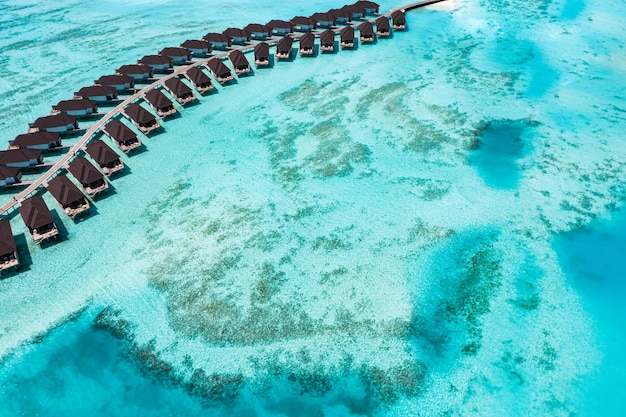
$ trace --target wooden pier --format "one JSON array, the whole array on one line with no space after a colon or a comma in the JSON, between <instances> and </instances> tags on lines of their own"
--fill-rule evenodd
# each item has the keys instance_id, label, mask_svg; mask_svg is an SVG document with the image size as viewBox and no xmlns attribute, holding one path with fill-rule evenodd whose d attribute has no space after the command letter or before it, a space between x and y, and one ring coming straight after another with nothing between
<instances>
[{"instance_id":1,"label":"wooden pier","mask_svg":"<svg viewBox=\"0 0 626 417\"><path fill-rule=\"evenodd\" d=\"M227 51L186 65L179 66L161 78L157 78L150 84L142 88L135 88L132 95L116 103L115 107L110 110L84 133L81 137L61 159L55 163L37 179L32 181L25 189L15 196L11 200L0 207L0 216L16 208L26 199L37 192L39 188L46 185L61 170L67 167L73 158L84 149L89 140L111 119L121 112L128 105L142 98L145 93L164 84L167 80L184 75L191 67L205 66L209 60L226 58L234 49L243 52L252 51L256 43L248 42L245 46L229 47ZM427 0L392 9L389 13L377 15L373 19L365 18L355 24L365 21L371 21L381 16L389 17L391 13L397 10L404 12L441 2L446 0ZM274 36L265 40L269 45L273 46L282 38ZM291 34L295 41L300 39L299 34ZM314 31L317 36L322 31ZM26 185L27 181L19 185Z\"/></svg>"}]
</instances>

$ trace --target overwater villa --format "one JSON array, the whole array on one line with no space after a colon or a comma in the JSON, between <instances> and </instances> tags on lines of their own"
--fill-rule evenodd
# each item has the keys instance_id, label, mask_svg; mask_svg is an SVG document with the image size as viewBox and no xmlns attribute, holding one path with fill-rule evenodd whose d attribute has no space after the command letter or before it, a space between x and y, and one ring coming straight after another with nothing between
<instances>
[{"instance_id":1,"label":"overwater villa","mask_svg":"<svg viewBox=\"0 0 626 417\"><path fill-rule=\"evenodd\" d=\"M354 38L355 32L353 26L346 26L340 30L340 45L342 49L354 49Z\"/></svg>"},{"instance_id":2,"label":"overwater villa","mask_svg":"<svg viewBox=\"0 0 626 417\"><path fill-rule=\"evenodd\" d=\"M201 57L205 57L212 52L212 48L210 43L205 40L185 40L180 46L189 50L193 56Z\"/></svg>"},{"instance_id":3,"label":"overwater villa","mask_svg":"<svg viewBox=\"0 0 626 417\"><path fill-rule=\"evenodd\" d=\"M197 91L204 94L215 88L209 76L203 71L197 67L191 67L184 74L189 80Z\"/></svg>"},{"instance_id":4,"label":"overwater villa","mask_svg":"<svg viewBox=\"0 0 626 417\"><path fill-rule=\"evenodd\" d=\"M81 98L85 98L99 103L111 101L117 99L117 89L113 87L104 86L98 85L81 88L78 92L74 92L74 98L80 99Z\"/></svg>"},{"instance_id":5,"label":"overwater villa","mask_svg":"<svg viewBox=\"0 0 626 417\"><path fill-rule=\"evenodd\" d=\"M335 49L334 45L335 43L335 33L332 29L328 29L320 34L320 48L322 52L326 52L333 53Z\"/></svg>"},{"instance_id":6,"label":"overwater villa","mask_svg":"<svg viewBox=\"0 0 626 417\"><path fill-rule=\"evenodd\" d=\"M373 43L374 41L374 31L372 23L368 21L365 21L358 26L360 35L360 41L363 43Z\"/></svg>"},{"instance_id":7,"label":"overwater villa","mask_svg":"<svg viewBox=\"0 0 626 417\"><path fill-rule=\"evenodd\" d=\"M122 114L129 118L134 125L139 128L140 131L146 135L159 128L160 125L155 116L139 104L137 103L132 103L122 110Z\"/></svg>"},{"instance_id":8,"label":"overwater villa","mask_svg":"<svg viewBox=\"0 0 626 417\"><path fill-rule=\"evenodd\" d=\"M378 14L379 12L379 4L369 1L364 1L360 0L353 4L353 6L355 6L362 7L365 11L366 14L371 15Z\"/></svg>"},{"instance_id":9,"label":"overwater villa","mask_svg":"<svg viewBox=\"0 0 626 417\"><path fill-rule=\"evenodd\" d=\"M103 127L102 131L114 141L120 148L123 152L127 153L142 145L136 134L127 126L121 121L116 119L112 119Z\"/></svg>"},{"instance_id":10,"label":"overwater villa","mask_svg":"<svg viewBox=\"0 0 626 417\"><path fill-rule=\"evenodd\" d=\"M264 67L270 65L270 49L268 44L264 42L259 42L254 48L255 65L258 67Z\"/></svg>"},{"instance_id":11,"label":"overwater villa","mask_svg":"<svg viewBox=\"0 0 626 417\"><path fill-rule=\"evenodd\" d=\"M191 88L178 78L177 77L173 77L166 80L163 85L176 100L180 105L185 105L196 100L196 97L193 92Z\"/></svg>"},{"instance_id":12,"label":"overwater villa","mask_svg":"<svg viewBox=\"0 0 626 417\"><path fill-rule=\"evenodd\" d=\"M12 149L0 151L0 166L23 168L33 167L43 163L42 155L42 151L38 149L23 149Z\"/></svg>"},{"instance_id":13,"label":"overwater villa","mask_svg":"<svg viewBox=\"0 0 626 417\"><path fill-rule=\"evenodd\" d=\"M81 117L88 117L97 114L98 110L96 102L87 98L80 98L82 99L64 100L59 102L53 106L52 105L53 113L64 113L72 116Z\"/></svg>"},{"instance_id":14,"label":"overwater villa","mask_svg":"<svg viewBox=\"0 0 626 417\"><path fill-rule=\"evenodd\" d=\"M406 19L405 15L402 11L398 10L394 10L391 14L393 29L398 31L407 29L406 28Z\"/></svg>"},{"instance_id":15,"label":"overwater villa","mask_svg":"<svg viewBox=\"0 0 626 417\"><path fill-rule=\"evenodd\" d=\"M294 25L294 31L303 32L309 32L313 31L316 27L316 22L312 18L303 16L296 16L289 21Z\"/></svg>"},{"instance_id":16,"label":"overwater villa","mask_svg":"<svg viewBox=\"0 0 626 417\"><path fill-rule=\"evenodd\" d=\"M314 54L315 35L311 33L306 33L300 37L299 42L299 51L301 56L307 56L312 57Z\"/></svg>"},{"instance_id":17,"label":"overwater villa","mask_svg":"<svg viewBox=\"0 0 626 417\"><path fill-rule=\"evenodd\" d=\"M159 55L147 55L138 60L138 64L146 65L150 67L154 73L167 73L172 69L173 65L173 60L167 56Z\"/></svg>"},{"instance_id":18,"label":"overwater villa","mask_svg":"<svg viewBox=\"0 0 626 417\"><path fill-rule=\"evenodd\" d=\"M98 165L104 174L110 177L115 173L124 169L124 165L119 156L111 147L101 140L93 140L85 146L85 151Z\"/></svg>"},{"instance_id":19,"label":"overwater villa","mask_svg":"<svg viewBox=\"0 0 626 417\"><path fill-rule=\"evenodd\" d=\"M0 187L5 187L9 185L17 184L21 181L22 175L21 169L17 167L12 167L4 166L0 165Z\"/></svg>"},{"instance_id":20,"label":"overwater villa","mask_svg":"<svg viewBox=\"0 0 626 417\"><path fill-rule=\"evenodd\" d=\"M234 79L234 78L229 68L218 58L214 58L209 60L206 65L220 84L224 84Z\"/></svg>"},{"instance_id":21,"label":"overwater villa","mask_svg":"<svg viewBox=\"0 0 626 417\"><path fill-rule=\"evenodd\" d=\"M328 28L329 28L335 25L336 19L334 15L327 13L316 13L310 16L310 18L316 22L317 27Z\"/></svg>"},{"instance_id":22,"label":"overwater villa","mask_svg":"<svg viewBox=\"0 0 626 417\"><path fill-rule=\"evenodd\" d=\"M332 16L335 20L335 24L347 24L351 21L352 13L348 10L341 8L337 9L332 9L328 11L328 14Z\"/></svg>"},{"instance_id":23,"label":"overwater villa","mask_svg":"<svg viewBox=\"0 0 626 417\"><path fill-rule=\"evenodd\" d=\"M293 42L293 38L286 36L282 38L277 42L276 51L276 58L280 60L286 60L290 59Z\"/></svg>"},{"instance_id":24,"label":"overwater villa","mask_svg":"<svg viewBox=\"0 0 626 417\"><path fill-rule=\"evenodd\" d=\"M116 70L117 74L128 76L133 78L136 83L145 83L149 82L153 77L153 70L151 66L143 64L130 64L122 66Z\"/></svg>"},{"instance_id":25,"label":"overwater villa","mask_svg":"<svg viewBox=\"0 0 626 417\"><path fill-rule=\"evenodd\" d=\"M32 133L18 135L15 139L9 142L9 149L32 149L45 151L57 148L61 146L61 139L59 133L53 132L40 131Z\"/></svg>"},{"instance_id":26,"label":"overwater villa","mask_svg":"<svg viewBox=\"0 0 626 417\"><path fill-rule=\"evenodd\" d=\"M167 57L171 59L174 65L180 65L188 63L191 59L191 52L189 49L182 47L169 47L162 49L159 53L159 55Z\"/></svg>"},{"instance_id":27,"label":"overwater villa","mask_svg":"<svg viewBox=\"0 0 626 417\"><path fill-rule=\"evenodd\" d=\"M234 50L228 54L229 58L234 68L235 72L239 77L250 72L250 67L248 62L243 53L239 50Z\"/></svg>"},{"instance_id":28,"label":"overwater villa","mask_svg":"<svg viewBox=\"0 0 626 417\"><path fill-rule=\"evenodd\" d=\"M232 42L232 38L228 36L221 33L210 32L203 36L203 39L210 43L213 49L217 49L224 50L231 46Z\"/></svg>"},{"instance_id":29,"label":"overwater villa","mask_svg":"<svg viewBox=\"0 0 626 417\"><path fill-rule=\"evenodd\" d=\"M287 35L293 32L293 27L294 25L290 22L282 20L272 20L267 23L266 27L267 26L270 30L270 34L275 35L282 36Z\"/></svg>"},{"instance_id":30,"label":"overwater villa","mask_svg":"<svg viewBox=\"0 0 626 417\"><path fill-rule=\"evenodd\" d=\"M375 21L377 31L376 33L378 37L389 37L391 33L390 32L390 26L389 19L385 16L379 16Z\"/></svg>"},{"instance_id":31,"label":"overwater villa","mask_svg":"<svg viewBox=\"0 0 626 417\"><path fill-rule=\"evenodd\" d=\"M121 75L118 74L114 75L110 75L102 76L98 79L94 81L94 85L99 85L112 87L116 89L118 93L120 92L129 90L134 87L134 78L126 75Z\"/></svg>"},{"instance_id":32,"label":"overwater villa","mask_svg":"<svg viewBox=\"0 0 626 417\"><path fill-rule=\"evenodd\" d=\"M88 200L78 187L65 175L59 175L49 181L47 189L55 199L66 214L72 219L82 213L84 213L89 210L90 204Z\"/></svg>"},{"instance_id":33,"label":"overwater villa","mask_svg":"<svg viewBox=\"0 0 626 417\"><path fill-rule=\"evenodd\" d=\"M145 100L157 113L158 117L164 118L176 114L177 110L170 99L161 91L155 88L149 91L143 95Z\"/></svg>"},{"instance_id":34,"label":"overwater villa","mask_svg":"<svg viewBox=\"0 0 626 417\"><path fill-rule=\"evenodd\" d=\"M62 134L69 133L78 129L78 125L76 116L72 116L64 113L57 114L41 117L35 120L35 122L31 123L29 133L41 131L54 132Z\"/></svg>"},{"instance_id":35,"label":"overwater villa","mask_svg":"<svg viewBox=\"0 0 626 417\"><path fill-rule=\"evenodd\" d=\"M251 39L259 40L263 40L267 39L270 35L271 31L268 26L260 24L249 24L243 29L250 34Z\"/></svg>"},{"instance_id":36,"label":"overwater villa","mask_svg":"<svg viewBox=\"0 0 626 417\"><path fill-rule=\"evenodd\" d=\"M58 239L58 230L55 223L52 214L46 205L44 199L39 194L22 201L20 208L19 209L20 214L25 224L28 228L35 243L40 244L46 240L52 238Z\"/></svg>"},{"instance_id":37,"label":"overwater villa","mask_svg":"<svg viewBox=\"0 0 626 417\"><path fill-rule=\"evenodd\" d=\"M86 159L81 157L73 160L68 166L68 170L77 180L81 185L87 194L93 198L98 194L108 190L108 183L105 179L103 174L92 164Z\"/></svg>"},{"instance_id":38,"label":"overwater villa","mask_svg":"<svg viewBox=\"0 0 626 417\"><path fill-rule=\"evenodd\" d=\"M250 38L250 34L246 30L237 28L230 27L223 31L222 34L227 36L232 39L232 43L237 44L244 45L249 42Z\"/></svg>"},{"instance_id":39,"label":"overwater villa","mask_svg":"<svg viewBox=\"0 0 626 417\"><path fill-rule=\"evenodd\" d=\"M19 258L17 252L16 245L11 226L10 221L6 219L2 219L0 222L0 272L12 268L18 269L19 264Z\"/></svg>"},{"instance_id":40,"label":"overwater villa","mask_svg":"<svg viewBox=\"0 0 626 417\"><path fill-rule=\"evenodd\" d=\"M352 5L347 5L342 8L346 12L350 13L350 20L353 20L364 19L366 15L366 9L361 6L359 6L354 4Z\"/></svg>"}]
</instances>

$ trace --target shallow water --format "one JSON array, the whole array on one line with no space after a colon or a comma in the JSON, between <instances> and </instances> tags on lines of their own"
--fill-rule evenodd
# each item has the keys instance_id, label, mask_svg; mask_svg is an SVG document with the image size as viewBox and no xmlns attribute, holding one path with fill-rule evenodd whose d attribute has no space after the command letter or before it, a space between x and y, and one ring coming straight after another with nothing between
<instances>
[{"instance_id":1,"label":"shallow water","mask_svg":"<svg viewBox=\"0 0 626 417\"><path fill-rule=\"evenodd\" d=\"M626 13L620 2L469 2L408 13L409 30L353 51L277 63L199 100L199 105L181 109L182 117L166 122L164 133L142 139L147 149L123 160L130 169L111 182L116 192L95 202L96 214L76 224L55 209L66 235L62 242L41 248L33 246L18 215L11 220L27 268L0 281L0 386L4 397L0 415L141 415L154 412L223 415L623 415L616 391L624 385L624 362L618 317L622 314L622 214L614 214L624 199L624 65L619 51L625 36L620 20ZM123 63L210 31L336 7L331 1L297 5L241 2L235 14L230 3L194 4L183 10L178 3L67 2L56 4L0 2L1 95L2 129L8 141L60 99ZM135 22L121 18L128 12L140 18ZM43 195L51 209L56 206L50 195ZM383 11L398 5L383 2Z\"/></svg>"}]
</instances>

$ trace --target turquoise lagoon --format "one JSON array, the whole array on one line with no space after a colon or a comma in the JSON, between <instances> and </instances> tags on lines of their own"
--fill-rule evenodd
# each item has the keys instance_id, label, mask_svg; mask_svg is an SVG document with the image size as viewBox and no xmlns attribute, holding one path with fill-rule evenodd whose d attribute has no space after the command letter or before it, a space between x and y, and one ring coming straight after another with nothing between
<instances>
[{"instance_id":1,"label":"turquoise lagoon","mask_svg":"<svg viewBox=\"0 0 626 417\"><path fill-rule=\"evenodd\" d=\"M40 248L32 244L18 215L11 220L26 268L0 281L0 416L39 415L427 416L465 415L620 416L626 409L621 393L626 383L624 353L624 180L626 164L623 130L626 107L624 47L626 6L620 1L456 1L407 13L409 30L353 51L277 63L199 100L201 104L181 110L182 117L166 122L164 133L143 139L145 150L124 159L128 172L112 181L114 193L95 202L95 214L77 224L64 217L48 194L44 197L63 226L64 241ZM122 64L210 31L324 10L339 5L328 1L285 5L269 2L80 2L0 1L0 132L9 141L59 100ZM401 5L384 1L383 11Z\"/></svg>"}]
</instances>

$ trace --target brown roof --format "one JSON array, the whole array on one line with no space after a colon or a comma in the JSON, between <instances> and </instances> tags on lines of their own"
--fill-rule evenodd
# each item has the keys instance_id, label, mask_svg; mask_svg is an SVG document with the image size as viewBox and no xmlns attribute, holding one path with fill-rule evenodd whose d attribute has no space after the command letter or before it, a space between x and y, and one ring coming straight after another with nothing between
<instances>
[{"instance_id":1,"label":"brown roof","mask_svg":"<svg viewBox=\"0 0 626 417\"><path fill-rule=\"evenodd\" d=\"M351 14L355 14L363 16L367 15L366 14L366 12L365 8L359 5L354 4L352 5L347 5L342 8L342 9L351 13Z\"/></svg>"},{"instance_id":2,"label":"brown roof","mask_svg":"<svg viewBox=\"0 0 626 417\"><path fill-rule=\"evenodd\" d=\"M232 38L245 38L249 39L250 35L247 31L243 29L236 28L230 27L232 28L228 28L221 33Z\"/></svg>"},{"instance_id":3,"label":"brown roof","mask_svg":"<svg viewBox=\"0 0 626 417\"><path fill-rule=\"evenodd\" d=\"M249 67L249 64L243 53L239 50L233 50L233 51L229 53L229 58L231 61L234 67L238 68L242 68Z\"/></svg>"},{"instance_id":4,"label":"brown roof","mask_svg":"<svg viewBox=\"0 0 626 417\"><path fill-rule=\"evenodd\" d=\"M133 140L137 138L135 133L127 126L123 122L119 120L113 119L106 124L103 128L104 131L116 141L122 143L126 143Z\"/></svg>"},{"instance_id":5,"label":"brown roof","mask_svg":"<svg viewBox=\"0 0 626 417\"><path fill-rule=\"evenodd\" d=\"M183 58L191 59L191 54L189 50L189 49L182 47L166 47L159 52L159 56L160 55L172 58L178 58L185 57Z\"/></svg>"},{"instance_id":6,"label":"brown roof","mask_svg":"<svg viewBox=\"0 0 626 417\"><path fill-rule=\"evenodd\" d=\"M342 8L338 9L332 9L327 12L336 19L340 17L345 18L346 18L351 21L352 14L349 10Z\"/></svg>"},{"instance_id":7,"label":"brown roof","mask_svg":"<svg viewBox=\"0 0 626 417\"><path fill-rule=\"evenodd\" d=\"M0 222L0 255L2 256L16 252L16 246L9 220L3 219Z\"/></svg>"},{"instance_id":8,"label":"brown roof","mask_svg":"<svg viewBox=\"0 0 626 417\"><path fill-rule=\"evenodd\" d=\"M375 3L375 2L360 0L353 4L356 6L360 6L367 9L374 9L377 14L379 9L379 4Z\"/></svg>"},{"instance_id":9,"label":"brown roof","mask_svg":"<svg viewBox=\"0 0 626 417\"><path fill-rule=\"evenodd\" d=\"M212 84L211 80L206 73L203 72L200 68L196 67L192 67L187 70L186 74L189 78L195 85L202 86Z\"/></svg>"},{"instance_id":10,"label":"brown roof","mask_svg":"<svg viewBox=\"0 0 626 417\"><path fill-rule=\"evenodd\" d=\"M96 102L86 98L78 99L59 101L52 109L64 112L70 111L92 109L94 112L97 111L97 106Z\"/></svg>"},{"instance_id":11,"label":"brown roof","mask_svg":"<svg viewBox=\"0 0 626 417\"><path fill-rule=\"evenodd\" d=\"M359 25L359 31L361 35L366 36L374 36L374 32L372 23L368 21L365 21Z\"/></svg>"},{"instance_id":12,"label":"brown roof","mask_svg":"<svg viewBox=\"0 0 626 417\"><path fill-rule=\"evenodd\" d=\"M18 135L13 141L10 141L10 145L19 147L20 148L24 148L29 146L49 144L51 143L60 144L60 137L59 133L53 132L40 131L38 132Z\"/></svg>"},{"instance_id":13,"label":"brown roof","mask_svg":"<svg viewBox=\"0 0 626 417\"><path fill-rule=\"evenodd\" d=\"M144 124L149 123L156 120L155 116L137 103L132 103L125 108L124 112L137 123Z\"/></svg>"},{"instance_id":14,"label":"brown roof","mask_svg":"<svg viewBox=\"0 0 626 417\"><path fill-rule=\"evenodd\" d=\"M264 42L259 42L261 43L256 44L254 48L254 53L255 59L269 59L269 55L270 55L269 51L270 49L268 44Z\"/></svg>"},{"instance_id":15,"label":"brown roof","mask_svg":"<svg viewBox=\"0 0 626 417\"><path fill-rule=\"evenodd\" d=\"M229 36L221 33L210 32L203 36L203 39L209 42L217 42L221 43L225 42L229 45L231 44L232 40Z\"/></svg>"},{"instance_id":16,"label":"brown roof","mask_svg":"<svg viewBox=\"0 0 626 417\"><path fill-rule=\"evenodd\" d=\"M59 127L64 126L72 125L76 125L77 119L75 116L65 114L64 112L59 114L46 116L36 119L32 126L42 129Z\"/></svg>"},{"instance_id":17,"label":"brown roof","mask_svg":"<svg viewBox=\"0 0 626 417\"><path fill-rule=\"evenodd\" d=\"M392 20L394 24L399 25L405 25L406 23L406 18L404 13L399 10L396 10L391 13Z\"/></svg>"},{"instance_id":18,"label":"brown roof","mask_svg":"<svg viewBox=\"0 0 626 417\"><path fill-rule=\"evenodd\" d=\"M14 178L18 177L21 171L20 168L16 167L12 167L2 166L0 164L0 180L5 180L9 178Z\"/></svg>"},{"instance_id":19,"label":"brown roof","mask_svg":"<svg viewBox=\"0 0 626 417\"><path fill-rule=\"evenodd\" d=\"M335 39L335 32L331 29L327 29L329 30L326 30L320 34L320 43L323 45L334 45Z\"/></svg>"},{"instance_id":20,"label":"brown roof","mask_svg":"<svg viewBox=\"0 0 626 417\"><path fill-rule=\"evenodd\" d=\"M211 53L212 48L210 43L208 41L204 40L185 40L180 46L189 49L199 49L206 50Z\"/></svg>"},{"instance_id":21,"label":"brown roof","mask_svg":"<svg viewBox=\"0 0 626 417\"><path fill-rule=\"evenodd\" d=\"M388 18L384 16L379 16L375 21L377 29L377 31L383 30L388 32L390 30L390 26Z\"/></svg>"},{"instance_id":22,"label":"brown roof","mask_svg":"<svg viewBox=\"0 0 626 417\"><path fill-rule=\"evenodd\" d=\"M286 29L293 29L293 24L290 22L282 20L272 20L267 23L267 25L271 30L275 28Z\"/></svg>"},{"instance_id":23,"label":"brown roof","mask_svg":"<svg viewBox=\"0 0 626 417\"><path fill-rule=\"evenodd\" d=\"M346 26L340 30L340 33L341 41L354 41L354 34L355 32L353 27L351 26Z\"/></svg>"},{"instance_id":24,"label":"brown roof","mask_svg":"<svg viewBox=\"0 0 626 417\"><path fill-rule=\"evenodd\" d=\"M315 13L309 17L316 22L330 22L334 24L336 19L334 15L332 15L329 13Z\"/></svg>"},{"instance_id":25,"label":"brown roof","mask_svg":"<svg viewBox=\"0 0 626 417\"><path fill-rule=\"evenodd\" d=\"M152 75L152 69L150 66L143 64L127 64L129 65L124 65L117 69L116 73L125 75L134 74L147 74Z\"/></svg>"},{"instance_id":26,"label":"brown roof","mask_svg":"<svg viewBox=\"0 0 626 417\"><path fill-rule=\"evenodd\" d=\"M117 92L114 87L104 86L87 86L89 87L84 87L79 90L80 91L73 93L77 96L83 97L85 98L101 96L108 96L117 97Z\"/></svg>"},{"instance_id":27,"label":"brown roof","mask_svg":"<svg viewBox=\"0 0 626 417\"><path fill-rule=\"evenodd\" d=\"M164 82L165 86L171 91L174 96L181 98L191 95L193 95L192 89L182 81L176 77L172 77Z\"/></svg>"},{"instance_id":28,"label":"brown roof","mask_svg":"<svg viewBox=\"0 0 626 417\"><path fill-rule=\"evenodd\" d=\"M85 197L78 187L66 176L60 175L52 179L49 183L47 188L51 195L64 207L69 205L74 202L85 199Z\"/></svg>"},{"instance_id":29,"label":"brown roof","mask_svg":"<svg viewBox=\"0 0 626 417\"><path fill-rule=\"evenodd\" d=\"M317 22L313 19L309 17L303 16L296 16L289 21L295 25L305 25L315 27Z\"/></svg>"},{"instance_id":30,"label":"brown roof","mask_svg":"<svg viewBox=\"0 0 626 417\"><path fill-rule=\"evenodd\" d=\"M81 157L73 160L68 166L68 170L82 185L91 184L104 178L102 173L86 159Z\"/></svg>"},{"instance_id":31,"label":"brown roof","mask_svg":"<svg viewBox=\"0 0 626 417\"><path fill-rule=\"evenodd\" d=\"M250 33L265 33L269 34L270 30L268 26L260 24L258 24L252 23L254 24L249 24L243 29Z\"/></svg>"},{"instance_id":32,"label":"brown roof","mask_svg":"<svg viewBox=\"0 0 626 417\"><path fill-rule=\"evenodd\" d=\"M172 64L172 59L167 56L161 55L147 55L137 61L139 62L138 63L146 65L159 65L168 64L170 67Z\"/></svg>"},{"instance_id":33,"label":"brown roof","mask_svg":"<svg viewBox=\"0 0 626 417\"><path fill-rule=\"evenodd\" d=\"M100 166L106 166L116 161L119 161L120 159L119 155L108 145L104 142L100 140L92 140L86 147L86 153L92 157Z\"/></svg>"},{"instance_id":34,"label":"brown roof","mask_svg":"<svg viewBox=\"0 0 626 417\"><path fill-rule=\"evenodd\" d=\"M112 86L129 84L132 87L134 84L134 80L131 76L123 75L116 74L114 75L108 75L102 76L98 79L94 81L94 84L97 84L105 86Z\"/></svg>"},{"instance_id":35,"label":"brown roof","mask_svg":"<svg viewBox=\"0 0 626 417\"><path fill-rule=\"evenodd\" d=\"M280 52L286 53L291 51L293 40L290 36L286 36L282 38L277 42L277 51Z\"/></svg>"},{"instance_id":36,"label":"brown roof","mask_svg":"<svg viewBox=\"0 0 626 417\"><path fill-rule=\"evenodd\" d=\"M0 165L4 165L12 163L20 163L27 162L34 159L40 161L41 159L42 151L33 149L12 149L0 151Z\"/></svg>"},{"instance_id":37,"label":"brown roof","mask_svg":"<svg viewBox=\"0 0 626 417\"><path fill-rule=\"evenodd\" d=\"M36 195L23 201L19 209L20 214L26 225L30 230L39 228L54 223L54 219L41 195Z\"/></svg>"},{"instance_id":38,"label":"brown roof","mask_svg":"<svg viewBox=\"0 0 626 417\"><path fill-rule=\"evenodd\" d=\"M306 33L301 37L299 42L300 44L300 49L304 48L311 49L314 47L315 40L315 36L311 33Z\"/></svg>"},{"instance_id":39,"label":"brown roof","mask_svg":"<svg viewBox=\"0 0 626 417\"><path fill-rule=\"evenodd\" d=\"M215 58L208 61L207 65L212 72L217 76L227 76L231 75L231 71L230 70L220 59L216 58Z\"/></svg>"},{"instance_id":40,"label":"brown roof","mask_svg":"<svg viewBox=\"0 0 626 417\"><path fill-rule=\"evenodd\" d=\"M144 95L145 100L152 106L158 110L163 111L167 111L173 108L173 103L164 93L157 89L152 89Z\"/></svg>"}]
</instances>

